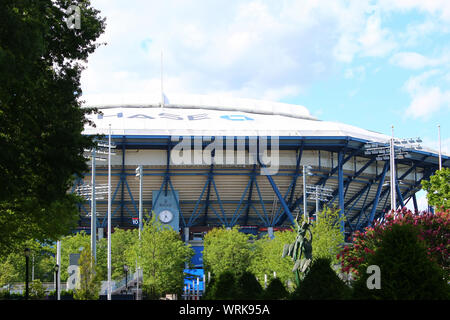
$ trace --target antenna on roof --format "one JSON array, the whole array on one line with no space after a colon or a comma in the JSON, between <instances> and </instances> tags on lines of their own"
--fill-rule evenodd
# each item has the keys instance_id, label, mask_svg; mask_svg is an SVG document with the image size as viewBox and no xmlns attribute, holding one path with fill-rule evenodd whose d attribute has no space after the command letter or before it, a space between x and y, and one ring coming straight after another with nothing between
<instances>
[{"instance_id":1,"label":"antenna on roof","mask_svg":"<svg viewBox=\"0 0 450 320\"><path fill-rule=\"evenodd\" d=\"M163 84L163 52L161 49L161 72L160 70L161 74L161 108L164 108L164 101Z\"/></svg>"}]
</instances>

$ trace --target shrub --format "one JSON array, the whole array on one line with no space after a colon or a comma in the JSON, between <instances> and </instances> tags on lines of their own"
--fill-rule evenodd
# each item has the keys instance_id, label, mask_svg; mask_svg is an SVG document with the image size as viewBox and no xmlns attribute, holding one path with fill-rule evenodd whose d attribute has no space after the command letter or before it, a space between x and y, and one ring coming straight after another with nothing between
<instances>
[{"instance_id":1,"label":"shrub","mask_svg":"<svg viewBox=\"0 0 450 320\"><path fill-rule=\"evenodd\" d=\"M218 279L214 283L210 288L210 291L208 297L213 300L233 300L237 298L236 279L233 272L226 271L219 275Z\"/></svg>"},{"instance_id":2,"label":"shrub","mask_svg":"<svg viewBox=\"0 0 450 320\"><path fill-rule=\"evenodd\" d=\"M309 271L301 281L299 287L295 290L291 296L292 299L297 300L342 300L348 298L350 295L350 289L337 275L331 267L331 261L327 258L318 258L313 261Z\"/></svg>"},{"instance_id":3,"label":"shrub","mask_svg":"<svg viewBox=\"0 0 450 320\"><path fill-rule=\"evenodd\" d=\"M359 299L415 300L420 299L449 299L449 287L445 281L443 271L427 251L426 243L418 237L419 231L413 225L403 224L405 225L394 224L382 234L380 245L372 256L368 256L367 265L376 265L380 268L381 278L381 289L369 289L367 285L367 280L370 276L362 266L359 270L360 277L354 284L354 298Z\"/></svg>"},{"instance_id":4,"label":"shrub","mask_svg":"<svg viewBox=\"0 0 450 320\"><path fill-rule=\"evenodd\" d=\"M42 283L39 279L34 279L36 280L31 281L29 287L29 295L30 299L36 300L43 299L45 296L45 290Z\"/></svg>"},{"instance_id":5,"label":"shrub","mask_svg":"<svg viewBox=\"0 0 450 320\"><path fill-rule=\"evenodd\" d=\"M236 285L237 293L236 299L245 300L256 300L261 298L263 292L263 288L257 280L254 274L250 272L244 272L238 277Z\"/></svg>"},{"instance_id":6,"label":"shrub","mask_svg":"<svg viewBox=\"0 0 450 320\"><path fill-rule=\"evenodd\" d=\"M273 278L263 293L263 299L268 300L281 300L286 299L289 295L289 294L285 287L279 278Z\"/></svg>"}]
</instances>

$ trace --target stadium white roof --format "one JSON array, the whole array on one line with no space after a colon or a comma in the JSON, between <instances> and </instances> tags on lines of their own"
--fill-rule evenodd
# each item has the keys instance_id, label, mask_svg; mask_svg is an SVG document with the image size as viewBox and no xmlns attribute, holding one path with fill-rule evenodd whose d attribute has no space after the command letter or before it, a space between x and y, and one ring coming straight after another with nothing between
<instances>
[{"instance_id":1,"label":"stadium white roof","mask_svg":"<svg viewBox=\"0 0 450 320\"><path fill-rule=\"evenodd\" d=\"M388 140L389 136L342 123L318 120L312 116L306 107L299 105L248 99L194 95L177 95L165 96L164 106L161 106L161 97L157 95L127 96L118 95L105 97L99 96L87 98L87 106L96 107L103 112L103 116L93 115L89 117L96 124L96 128L85 127L85 134L107 133L110 123L113 135L172 135L235 136L277 135L282 136L347 136L374 141L384 142Z\"/></svg>"}]
</instances>

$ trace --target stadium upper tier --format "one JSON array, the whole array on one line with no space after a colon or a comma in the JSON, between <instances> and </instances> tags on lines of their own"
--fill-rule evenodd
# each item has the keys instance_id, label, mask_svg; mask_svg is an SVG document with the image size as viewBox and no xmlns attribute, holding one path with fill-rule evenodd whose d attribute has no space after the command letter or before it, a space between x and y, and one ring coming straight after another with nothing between
<instances>
[{"instance_id":1,"label":"stadium upper tier","mask_svg":"<svg viewBox=\"0 0 450 320\"><path fill-rule=\"evenodd\" d=\"M388 143L390 136L337 122L319 121L303 106L246 99L219 98L200 96L164 96L164 105L159 95L138 97L110 96L87 99L87 106L98 108L102 114L94 114L87 116L97 127L86 125L84 135L107 134L111 125L112 138L117 147L117 156L113 157L113 221L120 225L131 225L131 218L137 218L138 181L134 178L136 165L144 165L144 208L150 212L155 200L153 192L171 190L178 193L180 217L180 227L191 227L197 225L247 225L252 224L266 227L290 224L290 217L285 212L287 207L292 217L303 210L302 165L311 165L311 176L307 176L307 185L322 186L332 190L330 198L320 204L337 205L347 218L345 229L348 234L369 224L373 219L380 218L390 207L390 174L389 161L377 159L376 155L366 153L365 147L368 142ZM279 151L279 171L273 177L261 175L258 166L251 163L239 164L226 163L181 165L174 162L171 156L174 146L173 137L204 137L201 147L206 148L211 141L208 137L237 137L232 141L237 150L239 141L246 141L244 152L249 153L249 138L256 137L278 137ZM409 148L406 157L396 160L397 207L405 205L411 200L417 208L415 194L421 187L420 182L434 173L438 165L438 153L422 145L421 149ZM99 200L97 205L99 226L105 224L106 200ZM106 168L104 162L97 164L97 183L106 184ZM88 224L89 202L80 206L80 212L87 214L84 224ZM308 200L308 213L313 215L315 200ZM450 156L443 155L443 166L450 166ZM84 183L89 183L91 178L87 172Z\"/></svg>"}]
</instances>

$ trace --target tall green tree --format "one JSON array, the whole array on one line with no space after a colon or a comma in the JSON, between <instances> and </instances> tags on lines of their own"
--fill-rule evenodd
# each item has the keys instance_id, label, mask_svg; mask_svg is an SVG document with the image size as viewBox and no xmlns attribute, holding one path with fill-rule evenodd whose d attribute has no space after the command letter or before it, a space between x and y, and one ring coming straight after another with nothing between
<instances>
[{"instance_id":1,"label":"tall green tree","mask_svg":"<svg viewBox=\"0 0 450 320\"><path fill-rule=\"evenodd\" d=\"M79 286L76 290L74 296L75 300L98 300L101 284L96 268L97 269L92 255L90 247L88 247L83 249L80 255L79 264Z\"/></svg>"},{"instance_id":2,"label":"tall green tree","mask_svg":"<svg viewBox=\"0 0 450 320\"><path fill-rule=\"evenodd\" d=\"M29 270L30 280L33 270L34 279L39 279L43 282L49 282L54 280L54 267L55 265L54 252L53 248L47 245L40 244L39 242L32 240L27 240L20 249L7 255L0 257L0 287L17 282L25 282L25 261L24 248L30 248Z\"/></svg>"},{"instance_id":3,"label":"tall green tree","mask_svg":"<svg viewBox=\"0 0 450 320\"><path fill-rule=\"evenodd\" d=\"M340 229L341 223L345 218L339 216L339 211L326 207L321 211L319 211L315 221L312 225L310 230L313 236L312 246L313 250L312 255L314 259L322 258L330 260L332 264L338 264L339 262L336 256L341 250L344 240L344 236Z\"/></svg>"},{"instance_id":4,"label":"tall green tree","mask_svg":"<svg viewBox=\"0 0 450 320\"><path fill-rule=\"evenodd\" d=\"M144 282L142 287L149 297L156 299L167 293L181 294L184 286L184 272L185 264L189 262L195 252L182 241L178 233L169 227L162 225L154 216L152 219L144 223L143 229L141 233L141 241L137 241L129 248L126 251L127 260L130 267L134 267L137 258L138 264L142 269Z\"/></svg>"},{"instance_id":5,"label":"tall green tree","mask_svg":"<svg viewBox=\"0 0 450 320\"><path fill-rule=\"evenodd\" d=\"M61 239L61 264L59 267L60 277L61 281L66 281L68 277L68 272L69 260L70 254L81 254L82 251L88 248L90 249L90 236L83 231L78 233L65 237Z\"/></svg>"},{"instance_id":6,"label":"tall green tree","mask_svg":"<svg viewBox=\"0 0 450 320\"><path fill-rule=\"evenodd\" d=\"M295 241L296 233L292 231L276 231L272 240L267 235L255 241L254 248L251 261L250 262L249 270L257 276L262 287L264 284L265 275L271 278L276 271L276 277L280 279L285 285L289 281L294 281L294 275L292 270L294 263L290 257L286 257L282 258L282 253L284 245Z\"/></svg>"},{"instance_id":7,"label":"tall green tree","mask_svg":"<svg viewBox=\"0 0 450 320\"><path fill-rule=\"evenodd\" d=\"M76 198L67 193L74 175L80 175L87 170L83 149L92 146L92 139L81 134L87 121L85 116L95 110L81 108L81 95L80 76L87 58L98 46L95 41L105 29L105 21L87 0L3 0L0 5L0 207L0 224L2 228L0 235L0 255L12 252L25 240L34 238L42 242L49 239L53 241L67 233L77 220ZM80 9L81 24L79 29L68 27L66 9L73 4Z\"/></svg>"},{"instance_id":8,"label":"tall green tree","mask_svg":"<svg viewBox=\"0 0 450 320\"><path fill-rule=\"evenodd\" d=\"M206 272L211 272L214 276L218 276L223 273L230 272L237 276L238 276L244 272L249 268L252 255L253 247L252 243L250 243L250 236L239 231L239 227L236 226L230 229L223 228L214 228L205 235L204 240L203 263Z\"/></svg>"},{"instance_id":9,"label":"tall green tree","mask_svg":"<svg viewBox=\"0 0 450 320\"><path fill-rule=\"evenodd\" d=\"M425 191L427 191L427 199L429 204L436 207L438 210L443 211L450 209L450 168L445 168L436 171L435 174L430 177L429 181L425 180L422 180L422 185Z\"/></svg>"}]
</instances>

